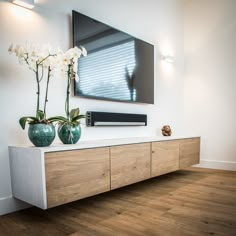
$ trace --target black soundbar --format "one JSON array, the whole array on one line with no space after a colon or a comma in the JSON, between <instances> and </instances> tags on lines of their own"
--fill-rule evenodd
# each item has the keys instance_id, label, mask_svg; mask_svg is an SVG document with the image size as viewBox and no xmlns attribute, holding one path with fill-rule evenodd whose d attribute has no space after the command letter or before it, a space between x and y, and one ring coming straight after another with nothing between
<instances>
[{"instance_id":1,"label":"black soundbar","mask_svg":"<svg viewBox=\"0 0 236 236\"><path fill-rule=\"evenodd\" d=\"M121 113L101 112L91 111L87 111L86 116L86 125L89 126L147 126L147 115L145 114L139 114Z\"/></svg>"}]
</instances>

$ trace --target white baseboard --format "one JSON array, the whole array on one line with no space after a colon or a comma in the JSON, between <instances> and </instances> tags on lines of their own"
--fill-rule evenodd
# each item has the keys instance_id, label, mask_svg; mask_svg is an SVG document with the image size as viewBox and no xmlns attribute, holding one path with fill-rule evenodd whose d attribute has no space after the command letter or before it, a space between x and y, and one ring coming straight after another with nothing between
<instances>
[{"instance_id":1,"label":"white baseboard","mask_svg":"<svg viewBox=\"0 0 236 236\"><path fill-rule=\"evenodd\" d=\"M32 207L32 206L26 203L19 200L18 200L12 196L7 196L9 197L0 198L0 215L8 214L9 213L20 210L27 208Z\"/></svg>"},{"instance_id":2,"label":"white baseboard","mask_svg":"<svg viewBox=\"0 0 236 236\"><path fill-rule=\"evenodd\" d=\"M200 160L200 164L194 166L198 167L214 169L228 170L232 171L236 171L236 162L225 161L209 160Z\"/></svg>"}]
</instances>

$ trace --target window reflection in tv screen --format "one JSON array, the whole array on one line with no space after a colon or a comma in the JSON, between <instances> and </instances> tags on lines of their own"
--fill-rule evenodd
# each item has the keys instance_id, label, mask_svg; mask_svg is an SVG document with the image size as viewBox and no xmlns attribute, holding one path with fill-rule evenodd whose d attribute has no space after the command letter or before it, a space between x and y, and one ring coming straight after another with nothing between
<instances>
[{"instance_id":1,"label":"window reflection in tv screen","mask_svg":"<svg viewBox=\"0 0 236 236\"><path fill-rule=\"evenodd\" d=\"M148 43L133 37L125 33L93 19L80 13L74 11L72 12L73 20L73 42L74 46L84 46L89 54L85 57L79 58L78 65L78 78L75 82L75 95L91 98L109 100L131 102L145 103L154 104L154 46Z\"/></svg>"}]
</instances>

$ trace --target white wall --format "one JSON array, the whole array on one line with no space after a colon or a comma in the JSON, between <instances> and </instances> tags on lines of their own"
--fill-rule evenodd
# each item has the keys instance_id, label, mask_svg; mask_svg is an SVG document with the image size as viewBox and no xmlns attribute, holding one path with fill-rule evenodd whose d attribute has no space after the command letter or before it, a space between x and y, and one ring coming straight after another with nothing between
<instances>
[{"instance_id":1,"label":"white wall","mask_svg":"<svg viewBox=\"0 0 236 236\"><path fill-rule=\"evenodd\" d=\"M17 120L22 116L34 114L35 106L35 86L34 75L26 68L18 64L17 59L13 56L8 54L7 50L11 42L16 43L25 43L26 41L40 44L48 42L65 50L72 46L71 19L71 10L73 9L109 24L155 45L156 51L155 76L155 105L130 104L115 102L98 101L73 97L71 101L71 107L80 107L83 113L89 110L138 113L148 113L148 127L118 128L83 128L82 140L126 137L159 135L161 127L165 124L170 124L173 129L173 134L181 133L181 121L183 98L183 9L178 0L116 0L112 1L108 0L69 0L65 1L61 0L54 1L50 0L35 0L36 6L34 10L30 11L1 0L0 5L0 30L1 34L0 41L0 103L1 110L0 123L0 214L24 207L21 203L12 199L8 153L8 144L30 144L27 138L27 132L21 130ZM55 78L52 82L49 96L48 115L63 114L65 87L65 81ZM172 53L175 57L177 62L173 65L168 65L158 59L158 49L165 53Z\"/></svg>"},{"instance_id":2,"label":"white wall","mask_svg":"<svg viewBox=\"0 0 236 236\"><path fill-rule=\"evenodd\" d=\"M236 0L193 0L186 5L185 14L184 36L185 44L185 97L184 110L185 118L184 120L185 128L191 132L197 132L202 135L201 158L201 165L206 167L236 170L236 147L235 143L236 137L236 128L235 124L236 118L236 39Z\"/></svg>"}]
</instances>

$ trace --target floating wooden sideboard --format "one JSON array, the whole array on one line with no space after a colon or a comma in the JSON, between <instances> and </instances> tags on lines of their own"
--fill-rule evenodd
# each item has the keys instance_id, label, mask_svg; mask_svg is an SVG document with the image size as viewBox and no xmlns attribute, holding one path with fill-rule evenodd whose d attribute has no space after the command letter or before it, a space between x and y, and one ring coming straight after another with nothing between
<instances>
[{"instance_id":1,"label":"floating wooden sideboard","mask_svg":"<svg viewBox=\"0 0 236 236\"><path fill-rule=\"evenodd\" d=\"M134 138L88 141L80 142L75 145L60 145L41 148L34 147L9 146L12 187L14 197L38 207L45 209L60 205L111 190L157 176L178 170L199 163L200 143L200 137L145 137L141 138Z\"/></svg>"}]
</instances>

